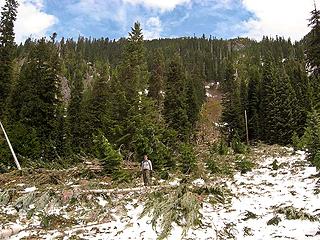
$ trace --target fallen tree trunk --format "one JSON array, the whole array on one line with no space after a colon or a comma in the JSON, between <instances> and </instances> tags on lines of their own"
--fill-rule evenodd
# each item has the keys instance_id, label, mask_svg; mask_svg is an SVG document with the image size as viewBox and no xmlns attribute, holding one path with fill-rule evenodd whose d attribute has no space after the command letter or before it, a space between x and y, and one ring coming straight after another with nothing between
<instances>
[{"instance_id":1,"label":"fallen tree trunk","mask_svg":"<svg viewBox=\"0 0 320 240\"><path fill-rule=\"evenodd\" d=\"M88 193L122 193L133 192L145 190L150 190L148 189L155 190L165 188L170 188L177 187L174 185L164 185L160 186L155 186L143 187L129 188L119 189L115 188L111 189L104 189L88 190L84 190L81 192Z\"/></svg>"}]
</instances>

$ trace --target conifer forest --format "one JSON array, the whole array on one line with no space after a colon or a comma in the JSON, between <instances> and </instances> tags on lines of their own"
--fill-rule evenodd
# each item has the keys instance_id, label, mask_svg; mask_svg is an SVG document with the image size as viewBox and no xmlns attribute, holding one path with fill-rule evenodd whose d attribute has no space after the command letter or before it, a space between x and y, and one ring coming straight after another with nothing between
<instances>
[{"instance_id":1,"label":"conifer forest","mask_svg":"<svg viewBox=\"0 0 320 240\"><path fill-rule=\"evenodd\" d=\"M4 128L0 132L0 239L274 239L320 239L320 11L316 7L309 14L309 33L298 42L279 36L266 36L260 41L247 38L220 39L213 36L164 38L144 40L144 30L138 21L133 23L128 35L119 39L85 37L67 38L54 32L50 37L30 38L20 43L15 40L14 28L18 12L18 0L6 0L1 10L0 31L0 120ZM145 154L152 162L151 186L143 186L140 166ZM4 131L7 135L22 169L18 170Z\"/></svg>"}]
</instances>

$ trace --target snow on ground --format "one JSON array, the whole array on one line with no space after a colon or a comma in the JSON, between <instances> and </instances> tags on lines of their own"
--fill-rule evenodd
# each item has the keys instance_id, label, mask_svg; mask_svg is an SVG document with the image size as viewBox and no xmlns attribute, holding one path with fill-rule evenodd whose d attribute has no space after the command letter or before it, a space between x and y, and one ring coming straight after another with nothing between
<instances>
[{"instance_id":1,"label":"snow on ground","mask_svg":"<svg viewBox=\"0 0 320 240\"><path fill-rule=\"evenodd\" d=\"M263 156L257 161L258 165L253 171L242 175L238 172L233 179L224 180L234 196L228 205L221 204L213 205L207 202L203 202L203 207L201 211L203 215L203 227L196 229L191 229L183 239L252 239L256 240L279 239L320 239L320 222L307 220L289 220L284 214L278 212L280 208L290 207L314 216L320 217L320 199L319 190L320 182L315 168L306 161L304 152L298 152L294 155L291 149L285 149L289 152L283 156L271 157ZM57 230L44 231L37 237L44 239L53 239L57 237L68 239L72 236L77 236L83 239L110 239L114 240L121 239L156 239L161 229L152 229L151 220L149 216L140 217L143 207L143 202L141 196L151 190L142 188L140 192L130 192L111 196L111 202L122 202L122 206L110 207L109 202L103 197L97 197L98 204L110 213L110 218L103 223L99 222L93 222L89 224L81 224ZM15 235L10 239L18 239L35 234L30 226L39 224L35 219L32 224L22 226L29 229ZM182 231L181 227L174 225L174 229L168 239L176 240L181 238ZM268 221L276 216L280 218L278 225L267 225ZM204 179L195 179L193 185L205 185ZM0 209L13 213L14 209L8 207ZM178 179L170 183L170 185L178 185ZM274 170L272 166L273 163L280 168ZM63 208L56 212L63 213Z\"/></svg>"}]
</instances>

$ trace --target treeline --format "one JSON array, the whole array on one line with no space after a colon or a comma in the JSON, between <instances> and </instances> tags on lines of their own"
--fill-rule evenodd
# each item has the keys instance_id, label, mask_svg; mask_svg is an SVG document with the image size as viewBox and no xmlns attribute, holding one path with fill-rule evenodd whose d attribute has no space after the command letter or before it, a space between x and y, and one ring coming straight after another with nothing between
<instances>
[{"instance_id":1,"label":"treeline","mask_svg":"<svg viewBox=\"0 0 320 240\"><path fill-rule=\"evenodd\" d=\"M201 106L205 98L204 86L206 78L204 59L196 56L188 62L187 54L195 54L196 50L182 50L181 45L192 40L174 40L182 44L170 44L168 49L157 46L147 49L139 23L135 23L127 39L118 41L78 39L77 43L71 39L58 41L55 33L48 39L33 40L29 39L18 47L14 42L13 24L16 16L17 1L8 0L2 10L0 43L2 75L0 79L1 117L18 157L24 166L41 166L57 162L61 164L72 164L82 156L93 156L102 160L106 172L118 176L122 174L121 165L123 159L141 161L143 154L148 154L156 169L177 168L184 172L190 172L194 166L194 155L192 141ZM4 165L12 165L10 153L5 141L1 135L0 162ZM219 63L226 60L228 52L222 43ZM199 64L191 64L193 60ZM216 50L221 48L216 46Z\"/></svg>"},{"instance_id":2,"label":"treeline","mask_svg":"<svg viewBox=\"0 0 320 240\"><path fill-rule=\"evenodd\" d=\"M230 40L221 40L210 37L166 39L144 41L139 23L135 23L128 37L115 41L107 38L95 39L80 37L76 40L66 39L57 40L57 34L52 34L51 38L37 40L27 39L24 44L15 45L13 28L16 17L17 0L7 0L2 8L0 30L0 115L22 164L26 166L58 162L62 164L72 164L82 156L92 156L103 160L106 172L121 174L121 163L123 159L140 161L143 154L148 154L157 169L178 168L184 172L191 172L195 165L193 142L196 125L201 107L205 99L204 86L206 82L220 82L224 92L222 121L228 124L224 130L226 141L244 141L246 137L244 114L245 110L248 116L249 138L251 142L263 141L267 143L289 144L293 142L297 147L310 149L310 159L320 158L319 150L320 146L319 107L320 98L319 75L320 48L319 11L313 10L310 22L313 30L300 42L293 43L280 37L274 39L266 37L260 42L242 38ZM11 155L3 137L0 135L0 162L3 166L12 165Z\"/></svg>"},{"instance_id":3,"label":"treeline","mask_svg":"<svg viewBox=\"0 0 320 240\"><path fill-rule=\"evenodd\" d=\"M237 140L246 141L245 115L247 111L249 139L252 142L262 141L271 144L279 144L283 145L292 144L297 148L304 148L309 150L309 158L320 167L320 121L319 117L320 105L320 77L319 72L320 68L320 12L315 9L311 14L310 25L313 30L299 43L294 44L281 38L265 38L258 44L254 44L238 52L231 57L227 67L226 76L223 82L223 89L225 93L223 102L224 108L222 120L228 124L224 130L228 141Z\"/></svg>"}]
</instances>

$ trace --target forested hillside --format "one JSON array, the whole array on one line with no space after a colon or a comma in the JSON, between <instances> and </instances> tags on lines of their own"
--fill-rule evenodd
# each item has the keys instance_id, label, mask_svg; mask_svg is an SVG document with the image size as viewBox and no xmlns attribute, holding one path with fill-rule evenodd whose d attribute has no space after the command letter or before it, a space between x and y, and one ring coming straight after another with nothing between
<instances>
[{"instance_id":1,"label":"forested hillside","mask_svg":"<svg viewBox=\"0 0 320 240\"><path fill-rule=\"evenodd\" d=\"M193 151L200 111L205 100L205 84L219 82L223 93L223 105L224 109L221 120L225 127L221 129L225 137L221 140L227 143L244 141L246 137L244 111L248 116L248 130L250 143L261 141L271 144L295 144L299 148L318 149L319 137L317 130L319 102L319 11L313 10L310 22L313 31L302 41L293 43L281 37L272 38L266 37L259 42L243 38L228 40L216 39L210 36L143 41L143 31L136 21L128 37L117 40L111 40L107 38L96 39L80 37L76 40L63 38L55 33L48 39L27 39L24 43L17 45L14 40L13 26L16 16L16 1L8 1L2 10L1 25L1 45L0 108L1 118L7 130L15 150L24 166L50 164L54 162L67 166L78 161L81 156L93 156L102 160L107 173L122 174L121 163L124 159L139 162L143 154L149 154L157 169L178 169L189 172L193 165ZM3 170L12 164L11 155L3 137L1 137L0 159ZM311 157L318 156L314 150Z\"/></svg>"},{"instance_id":2,"label":"forested hillside","mask_svg":"<svg viewBox=\"0 0 320 240\"><path fill-rule=\"evenodd\" d=\"M23 169L17 169L4 131L0 131L0 238L21 239L208 239L319 239L320 233L320 173L320 11L315 8L311 13L309 22L310 32L300 41L293 42L282 37L264 37L260 42L246 38L218 39L210 36L144 40L144 32L139 22L134 23L127 37L116 40L88 38L68 39L55 33L46 38L28 39L23 43L15 43L14 25L17 15L17 0L6 0L1 12L0 29L0 118Z\"/></svg>"}]
</instances>

